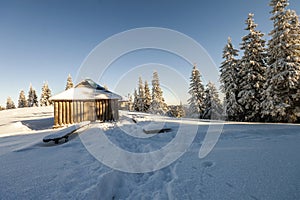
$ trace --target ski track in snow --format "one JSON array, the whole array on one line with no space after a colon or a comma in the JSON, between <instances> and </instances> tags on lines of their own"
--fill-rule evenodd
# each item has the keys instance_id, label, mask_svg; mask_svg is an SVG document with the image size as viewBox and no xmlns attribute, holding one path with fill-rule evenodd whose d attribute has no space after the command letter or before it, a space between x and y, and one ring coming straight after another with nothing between
<instances>
[{"instance_id":1,"label":"ski track in snow","mask_svg":"<svg viewBox=\"0 0 300 200\"><path fill-rule=\"evenodd\" d=\"M230 123L224 125L222 134L216 146L208 156L202 159L198 159L198 153L203 141L209 123L186 119L182 120L139 114L136 123L130 121L131 117L137 113L128 114L121 111L121 120L117 123L92 124L90 127L100 127L111 141L125 150L136 152L148 152L161 148L175 137L180 123L187 125L199 125L198 133L192 144L183 156L170 165L158 171L134 174L117 171L104 165L88 153L77 134L84 134L89 127L77 131L67 143L61 142L57 145L53 143L43 143L41 138L53 132L43 120L39 128L38 119L47 119L51 115L50 108L40 108L34 111L18 109L11 113L5 112L7 124L1 122L1 134L6 136L0 138L0 199L131 199L247 199L251 200L266 199L300 199L300 159L299 155L300 129L299 125ZM166 126L173 128L171 132L144 137L140 131L143 126L155 122L164 122ZM9 125L26 120L31 120L29 125L37 130L15 128L15 132ZM0 118L4 120L5 116L0 111ZM136 133L126 134L130 131Z\"/></svg>"}]
</instances>

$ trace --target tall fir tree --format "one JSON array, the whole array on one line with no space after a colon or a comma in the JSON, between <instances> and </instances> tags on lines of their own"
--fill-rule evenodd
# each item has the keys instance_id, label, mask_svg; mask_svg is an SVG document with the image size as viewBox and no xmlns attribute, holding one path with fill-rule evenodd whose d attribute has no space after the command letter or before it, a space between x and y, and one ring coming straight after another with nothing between
<instances>
[{"instance_id":1,"label":"tall fir tree","mask_svg":"<svg viewBox=\"0 0 300 200\"><path fill-rule=\"evenodd\" d=\"M164 99L163 96L163 92L160 86L160 83L158 73L159 72L155 71L153 72L152 87L152 101L150 105L149 111L150 113L164 115L168 110L167 104L166 104Z\"/></svg>"},{"instance_id":2,"label":"tall fir tree","mask_svg":"<svg viewBox=\"0 0 300 200\"><path fill-rule=\"evenodd\" d=\"M65 90L67 90L73 88L74 86L71 75L69 74L68 76L66 85Z\"/></svg>"},{"instance_id":3,"label":"tall fir tree","mask_svg":"<svg viewBox=\"0 0 300 200\"><path fill-rule=\"evenodd\" d=\"M138 106L138 96L136 88L134 91L133 97L134 95L133 104L133 110L135 111L139 111Z\"/></svg>"},{"instance_id":4,"label":"tall fir tree","mask_svg":"<svg viewBox=\"0 0 300 200\"><path fill-rule=\"evenodd\" d=\"M6 109L15 109L16 107L12 99L10 98L12 97L8 97L7 100L6 105Z\"/></svg>"},{"instance_id":5,"label":"tall fir tree","mask_svg":"<svg viewBox=\"0 0 300 200\"><path fill-rule=\"evenodd\" d=\"M266 57L265 40L261 39L264 35L264 34L256 30L257 24L254 23L253 14L250 13L246 21L247 27L244 29L250 32L247 35L243 37L243 41L241 45L241 49L244 50L244 54L241 59L240 64L240 69L241 81L239 85L240 86L240 90L238 94L238 101L243 109L243 114L241 118L246 121L261 121L261 106L263 89L263 85L265 81L266 63L265 65Z\"/></svg>"},{"instance_id":6,"label":"tall fir tree","mask_svg":"<svg viewBox=\"0 0 300 200\"><path fill-rule=\"evenodd\" d=\"M228 42L224 48L223 53L223 58L224 60L221 65L220 70L220 82L222 83L221 88L222 91L225 95L224 102L225 116L226 114L228 120L239 120L241 115L243 114L243 110L241 106L238 102L238 93L240 89L239 87L240 79L239 70L240 61L235 57L238 56L238 50L234 48L232 43L231 38L228 38Z\"/></svg>"},{"instance_id":7,"label":"tall fir tree","mask_svg":"<svg viewBox=\"0 0 300 200\"><path fill-rule=\"evenodd\" d=\"M28 94L28 107L31 107L38 106L38 98L36 94L36 92L33 88L31 84L30 83L30 88Z\"/></svg>"},{"instance_id":8,"label":"tall fir tree","mask_svg":"<svg viewBox=\"0 0 300 200\"><path fill-rule=\"evenodd\" d=\"M208 119L221 119L223 111L221 101L220 102L218 91L215 85L211 82L210 82L206 85L205 94L204 104L205 110L203 116L203 118Z\"/></svg>"},{"instance_id":9,"label":"tall fir tree","mask_svg":"<svg viewBox=\"0 0 300 200\"><path fill-rule=\"evenodd\" d=\"M51 91L49 87L47 82L45 82L42 88L42 91L40 101L40 106L48 106L52 104L50 100L51 95Z\"/></svg>"},{"instance_id":10,"label":"tall fir tree","mask_svg":"<svg viewBox=\"0 0 300 200\"><path fill-rule=\"evenodd\" d=\"M144 103L145 99L145 95L143 82L141 77L139 77L138 90L138 94L137 103L138 111L141 112L145 112L145 105Z\"/></svg>"},{"instance_id":11,"label":"tall fir tree","mask_svg":"<svg viewBox=\"0 0 300 200\"><path fill-rule=\"evenodd\" d=\"M145 112L148 112L151 104L151 94L149 86L147 81L145 81L144 88L145 98L144 102L144 106L145 108L144 107Z\"/></svg>"},{"instance_id":12,"label":"tall fir tree","mask_svg":"<svg viewBox=\"0 0 300 200\"><path fill-rule=\"evenodd\" d=\"M273 29L270 33L271 38L268 43L268 67L266 73L266 78L265 89L263 98L264 100L262 104L263 108L262 115L269 120L280 122L295 122L300 116L300 104L299 100L300 96L300 54L299 56L300 48L300 30L299 19L295 11L287 10L288 0L271 0L270 5L272 8L272 15L271 19L273 22Z\"/></svg>"},{"instance_id":13,"label":"tall fir tree","mask_svg":"<svg viewBox=\"0 0 300 200\"><path fill-rule=\"evenodd\" d=\"M18 104L18 108L22 108L27 107L28 103L27 105L27 102L25 95L25 92L22 90L21 89L19 96Z\"/></svg>"},{"instance_id":14,"label":"tall fir tree","mask_svg":"<svg viewBox=\"0 0 300 200\"><path fill-rule=\"evenodd\" d=\"M192 73L190 79L189 93L191 97L188 99L189 107L189 114L191 117L198 118L203 118L204 110L205 110L204 99L205 98L204 87L202 83L201 76L200 72L199 71L196 66L197 65L194 65L192 71Z\"/></svg>"}]
</instances>

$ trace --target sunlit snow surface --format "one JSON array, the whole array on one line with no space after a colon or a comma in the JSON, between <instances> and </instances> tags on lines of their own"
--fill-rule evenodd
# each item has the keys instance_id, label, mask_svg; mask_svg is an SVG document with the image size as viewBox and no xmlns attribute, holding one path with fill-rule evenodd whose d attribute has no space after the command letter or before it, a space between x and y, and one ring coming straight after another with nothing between
<instances>
[{"instance_id":1,"label":"sunlit snow surface","mask_svg":"<svg viewBox=\"0 0 300 200\"><path fill-rule=\"evenodd\" d=\"M117 171L104 165L88 153L77 134L73 135L67 143L54 144L41 142L43 137L54 132L51 128L53 121L52 107L44 108L30 108L2 111L0 113L0 199L247 199L251 200L262 199L300 199L300 125L228 123L224 125L222 134L214 149L203 159L199 159L198 153L210 122L198 122L194 120L184 120L185 126L199 126L197 135L189 149L177 160L169 166L155 172L133 174ZM143 115L139 116L135 113L121 112L121 120L117 123L93 123L88 127L79 131L79 134L85 134L92 129L100 128L113 143L126 150L138 153L151 151L161 148L174 138L179 126L178 120L170 118L161 118L151 115ZM145 135L140 128L154 122L156 127L164 121L164 126L170 127L173 131L156 135ZM137 124L130 120L131 116L136 116Z\"/></svg>"}]
</instances>

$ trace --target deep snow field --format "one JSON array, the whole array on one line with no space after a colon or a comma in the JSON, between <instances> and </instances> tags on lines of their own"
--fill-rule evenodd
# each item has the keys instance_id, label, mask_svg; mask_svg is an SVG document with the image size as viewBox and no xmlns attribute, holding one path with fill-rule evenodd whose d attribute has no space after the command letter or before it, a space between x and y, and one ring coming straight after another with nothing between
<instances>
[{"instance_id":1,"label":"deep snow field","mask_svg":"<svg viewBox=\"0 0 300 200\"><path fill-rule=\"evenodd\" d=\"M212 151L205 157L200 159L198 154L209 126L218 126L209 122L201 122L189 119L175 119L134 113L120 112L120 121L116 123L92 123L87 127L80 129L65 144L62 140L59 144L41 142L44 137L58 130L52 130L53 118L53 107L39 107L0 111L0 199L135 199L236 199L240 200L281 199L300 199L300 125L272 124L228 123L224 124L221 136ZM192 137L191 131L197 130L196 135L191 145L184 151L182 156L166 167L152 172L138 173L130 173L117 170L107 166L94 157L86 147L88 142L97 141L98 135L106 136L113 144L126 151L139 154L159 150L172 141L181 127L185 131L187 138ZM168 132L159 134L146 134L142 131L150 126L162 124L164 121L164 126L172 129ZM116 162L126 163L127 158L115 155L106 148L102 148L101 152L105 152ZM152 163L159 163L159 160L153 160ZM134 116L137 124L131 120ZM133 163L137 166L141 163ZM178 147L182 144L178 143Z\"/></svg>"}]
</instances>

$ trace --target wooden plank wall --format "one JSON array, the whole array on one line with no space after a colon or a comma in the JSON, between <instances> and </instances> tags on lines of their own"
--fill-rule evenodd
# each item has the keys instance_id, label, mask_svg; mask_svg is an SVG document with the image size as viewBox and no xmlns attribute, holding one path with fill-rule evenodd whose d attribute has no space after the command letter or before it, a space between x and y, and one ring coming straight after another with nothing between
<instances>
[{"instance_id":1,"label":"wooden plank wall","mask_svg":"<svg viewBox=\"0 0 300 200\"><path fill-rule=\"evenodd\" d=\"M84 101L66 101L68 100L61 101L54 101L54 128L61 127L65 125L76 123L84 121L97 121L95 120L104 121L116 121L119 119L118 106L118 100L109 99L109 100Z\"/></svg>"}]
</instances>

